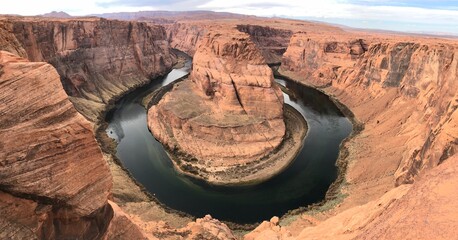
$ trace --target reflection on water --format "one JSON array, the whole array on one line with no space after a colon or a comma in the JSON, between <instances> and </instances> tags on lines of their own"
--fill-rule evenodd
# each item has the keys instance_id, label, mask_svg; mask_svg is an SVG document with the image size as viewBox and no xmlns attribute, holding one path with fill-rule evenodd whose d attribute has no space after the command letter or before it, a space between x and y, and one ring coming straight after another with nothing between
<instances>
[{"instance_id":1,"label":"reflection on water","mask_svg":"<svg viewBox=\"0 0 458 240\"><path fill-rule=\"evenodd\" d=\"M117 156L139 182L162 202L172 208L200 217L209 214L221 220L227 220L239 223L251 223L268 219L275 215L280 216L289 210L317 202L323 199L329 186L336 178L337 170L335 166L340 142L350 134L352 128L350 122L340 113L327 96L315 90L290 82L279 79L275 80L285 86L291 91L290 95L284 94L286 103L296 108L307 120L309 127L309 131L302 150L290 167L280 174L268 181L254 186L236 187L216 187L180 175L175 172L170 161L161 144L154 139L147 128L146 119L146 111L139 103L144 96L152 91L173 81L188 73L190 68L190 60L185 68L174 70L163 80L132 92L118 102L114 111L108 119L109 123L107 133L119 142L117 149Z\"/></svg>"}]
</instances>

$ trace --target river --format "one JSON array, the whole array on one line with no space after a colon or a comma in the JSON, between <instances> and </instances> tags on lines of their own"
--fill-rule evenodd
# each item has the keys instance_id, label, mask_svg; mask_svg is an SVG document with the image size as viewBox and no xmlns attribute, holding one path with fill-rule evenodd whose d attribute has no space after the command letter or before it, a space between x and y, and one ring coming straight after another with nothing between
<instances>
[{"instance_id":1,"label":"river","mask_svg":"<svg viewBox=\"0 0 458 240\"><path fill-rule=\"evenodd\" d=\"M141 184L160 201L171 208L199 217L209 214L216 218L241 224L258 222L269 219L273 216L280 216L293 209L323 200L327 190L337 176L337 169L335 165L339 150L339 145L350 133L352 129L352 124L339 110L327 96L314 89L281 79L275 81L289 89L290 95L284 93L285 103L291 105L300 112L307 121L309 129L302 150L291 165L284 171L270 180L254 186L234 187L219 187L211 186L205 183L179 174L174 170L171 162L161 144L152 136L147 127L146 110L141 104L142 98L153 91L174 81L185 75L190 71L191 61L189 60L183 68L173 70L164 78L132 92L120 99L113 110L106 119L109 124L107 130L108 135L117 141L117 156L122 163Z\"/></svg>"}]
</instances>

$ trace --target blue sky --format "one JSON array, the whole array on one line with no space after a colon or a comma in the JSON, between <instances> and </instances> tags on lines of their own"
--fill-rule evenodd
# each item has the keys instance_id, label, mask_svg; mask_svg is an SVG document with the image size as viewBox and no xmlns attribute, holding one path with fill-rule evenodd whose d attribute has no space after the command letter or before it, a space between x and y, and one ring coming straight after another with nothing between
<instances>
[{"instance_id":1,"label":"blue sky","mask_svg":"<svg viewBox=\"0 0 458 240\"><path fill-rule=\"evenodd\" d=\"M167 1L163 0L83 0L73 1L51 0L14 0L0 0L0 13L7 14L35 15L53 11L64 11L72 15L85 15L95 13L143 11L154 10L170 10L174 11L203 10L222 11L270 17L282 17L315 20L347 25L353 27L382 29L409 32L447 34L458 35L458 0L422 0L418 1L392 0L379 1L375 0L271 0L174 0Z\"/></svg>"}]
</instances>

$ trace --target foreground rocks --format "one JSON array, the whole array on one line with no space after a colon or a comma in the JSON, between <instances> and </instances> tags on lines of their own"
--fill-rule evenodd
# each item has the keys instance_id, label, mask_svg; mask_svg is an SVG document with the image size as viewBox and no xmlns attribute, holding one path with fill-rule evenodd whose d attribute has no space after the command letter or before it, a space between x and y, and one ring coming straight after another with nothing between
<instances>
[{"instance_id":1,"label":"foreground rocks","mask_svg":"<svg viewBox=\"0 0 458 240\"><path fill-rule=\"evenodd\" d=\"M285 127L283 116L283 97L280 88L274 83L272 71L265 63L264 59L254 44L247 35L235 32L219 32L207 34L200 42L198 49L194 56L193 69L189 79L175 85L172 91L164 95L163 99L148 111L148 125L154 136L160 141L167 146L175 157L176 165L181 171L199 177L216 184L234 184L252 181L252 179L232 179L232 176L223 177L227 174L236 174L246 165L261 161L280 145L284 139ZM178 155L186 155L182 158L177 159ZM180 163L186 160L190 163Z\"/></svg>"},{"instance_id":2,"label":"foreground rocks","mask_svg":"<svg viewBox=\"0 0 458 240\"><path fill-rule=\"evenodd\" d=\"M184 239L235 239L227 226L208 216L189 223L180 230L157 221L147 221L134 214L128 215L115 203L108 200L112 187L112 178L107 164L94 138L92 125L74 109L63 89L56 71L51 65L41 62L33 63L7 52L0 51L0 85L2 92L0 96L0 136L1 140L0 149L0 239ZM144 227L153 225L157 227L153 228Z\"/></svg>"},{"instance_id":3,"label":"foreground rocks","mask_svg":"<svg viewBox=\"0 0 458 240\"><path fill-rule=\"evenodd\" d=\"M8 223L5 232L10 229L14 233L17 223L21 228L27 226L29 234L44 238L75 237L93 237L102 234L111 215L110 211L106 206L112 183L110 173L99 147L94 138L91 124L74 109L63 89L58 74L51 65L44 63L33 63L6 52L0 52L0 84L2 91L0 98L0 137L2 141L0 145L0 181L2 198L1 203L3 223ZM19 222L16 214L23 216ZM108 221L97 221L106 218Z\"/></svg>"}]
</instances>

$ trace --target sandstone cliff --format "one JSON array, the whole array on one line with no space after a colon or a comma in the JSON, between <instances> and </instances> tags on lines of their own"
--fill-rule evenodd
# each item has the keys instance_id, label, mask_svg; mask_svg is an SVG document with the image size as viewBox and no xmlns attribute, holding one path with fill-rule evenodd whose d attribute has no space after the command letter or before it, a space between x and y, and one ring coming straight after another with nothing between
<instances>
[{"instance_id":1,"label":"sandstone cliff","mask_svg":"<svg viewBox=\"0 0 458 240\"><path fill-rule=\"evenodd\" d=\"M260 22L261 25L251 24L242 24L245 22L238 20L236 20L220 23L222 26L210 21L200 20L202 21L179 21L173 24L166 25L167 36L170 43L170 46L186 53L192 57L195 53L199 41L207 32L212 30L217 31L232 29L236 29L241 32L247 33L251 39L257 46L264 58L267 64L271 64L280 63L284 52L285 52L293 32L292 30L280 28L281 27L273 28L265 25L267 23Z\"/></svg>"},{"instance_id":2,"label":"sandstone cliff","mask_svg":"<svg viewBox=\"0 0 458 240\"><path fill-rule=\"evenodd\" d=\"M244 25L240 24L242 25L237 25L237 29L242 32L249 34L252 40L258 47L262 53L267 63L272 64L280 63L283 55L288 47L289 41L293 33L291 30L278 28L274 28L266 26L254 25Z\"/></svg>"},{"instance_id":3,"label":"sandstone cliff","mask_svg":"<svg viewBox=\"0 0 458 240\"><path fill-rule=\"evenodd\" d=\"M249 240L277 239L292 240L306 239L311 240L331 239L335 240L356 239L453 239L456 235L457 218L458 214L455 210L458 206L456 199L458 192L457 180L458 162L458 156L452 156L449 160L423 175L413 184L404 184L387 192L379 198L362 205L348 209L324 221L305 215L299 216L300 221L298 234L293 234L290 227L282 227L274 222L264 222L249 234L245 235L244 239Z\"/></svg>"},{"instance_id":4,"label":"sandstone cliff","mask_svg":"<svg viewBox=\"0 0 458 240\"><path fill-rule=\"evenodd\" d=\"M28 230L17 234L28 233L44 238L63 237L92 237L101 234L110 218L110 213L105 206L111 187L111 178L107 165L95 140L90 123L74 109L63 89L58 74L51 65L44 63L32 63L6 52L0 52L0 64L2 71L0 78L1 93L0 100L0 139L0 174L2 221L10 223L14 230L16 224ZM107 217L107 221L98 221Z\"/></svg>"},{"instance_id":5,"label":"sandstone cliff","mask_svg":"<svg viewBox=\"0 0 458 240\"><path fill-rule=\"evenodd\" d=\"M360 149L350 154L355 157L357 162L365 162L356 157L377 156L383 169L373 169L379 173L383 172L388 176L394 177L397 184L410 183L423 170L437 165L457 150L458 131L456 127L458 119L456 113L458 94L456 90L458 86L457 77L458 61L456 57L458 49L456 44L435 42L398 42L393 40L382 43L374 39L356 39L340 42L315 39L305 33L298 33L291 40L290 46L285 54L280 71L307 84L318 86L344 103L355 113L356 118L366 125L366 129L361 135L369 134L369 138L363 141L372 142L366 150ZM360 142L359 136L351 144Z\"/></svg>"},{"instance_id":6,"label":"sandstone cliff","mask_svg":"<svg viewBox=\"0 0 458 240\"><path fill-rule=\"evenodd\" d=\"M50 63L57 69L64 87L78 111L91 120L96 120L104 110L106 105L124 93L137 86L147 83L152 79L164 74L172 67L175 57L170 53L165 31L163 27L134 22L126 22L93 18L85 19L53 20L19 18L1 22L2 27L9 35L12 40L7 42L19 42L22 48L15 51L20 53L25 50L27 58L32 61L45 61ZM0 49L10 51L10 44Z\"/></svg>"},{"instance_id":7,"label":"sandstone cliff","mask_svg":"<svg viewBox=\"0 0 458 240\"><path fill-rule=\"evenodd\" d=\"M347 164L345 184L341 186L341 195L347 197L330 211L312 216L303 214L288 226L281 227L265 222L250 234L246 235L246 239L263 239L267 237L276 237L284 239L396 239L401 238L424 239L448 239L454 235L456 211L449 211L444 209L455 209L453 176L456 166L456 157L458 138L458 120L456 111L458 107L457 84L458 61L456 57L457 46L455 41L396 36L370 35L365 39L358 34L339 34L335 37L311 33L299 32L292 37L290 45L283 58L279 72L305 84L315 86L346 105L354 114L357 134L345 143L343 159ZM332 201L324 204L323 209L336 204Z\"/></svg>"},{"instance_id":8,"label":"sandstone cliff","mask_svg":"<svg viewBox=\"0 0 458 240\"><path fill-rule=\"evenodd\" d=\"M177 23L166 25L167 38L170 43L170 47L177 49L191 56L195 55L197 44L201 37L205 35L208 30L209 26L205 24L182 23L178 22Z\"/></svg>"},{"instance_id":9,"label":"sandstone cliff","mask_svg":"<svg viewBox=\"0 0 458 240\"><path fill-rule=\"evenodd\" d=\"M281 144L285 131L285 125L283 119L283 98L280 88L274 83L272 71L265 63L264 59L254 44L246 34L236 32L222 33L218 32L208 34L200 41L198 49L194 56L193 69L189 79L177 84L170 93L165 94L162 100L150 109L148 115L148 125L154 136L171 150L189 154L195 159L184 158L191 163L186 163L181 168L198 168L198 172L212 172L217 175L226 175L243 165L257 161L266 156ZM210 174L207 180L215 183L219 182L234 181L234 179L221 179L222 176L215 177Z\"/></svg>"}]
</instances>

